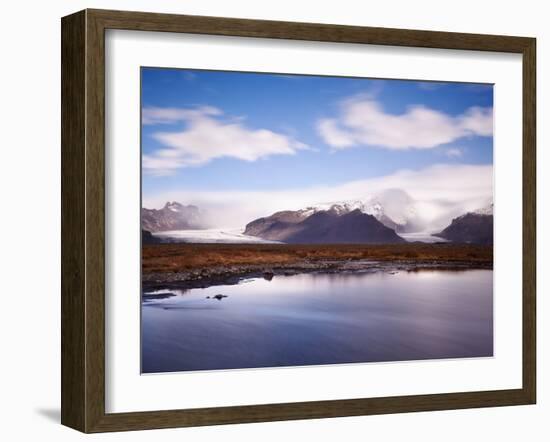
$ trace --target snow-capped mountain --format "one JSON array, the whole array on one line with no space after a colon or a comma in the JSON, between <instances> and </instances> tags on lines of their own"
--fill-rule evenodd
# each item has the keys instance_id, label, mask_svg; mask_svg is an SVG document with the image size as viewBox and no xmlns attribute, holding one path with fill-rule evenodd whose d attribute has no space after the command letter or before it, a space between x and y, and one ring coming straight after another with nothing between
<instances>
[{"instance_id":1,"label":"snow-capped mountain","mask_svg":"<svg viewBox=\"0 0 550 442\"><path fill-rule=\"evenodd\" d=\"M189 205L185 206L177 202L167 202L161 210L142 208L141 212L142 220L142 229L152 232L193 229L203 229L205 224L203 215L197 206Z\"/></svg>"},{"instance_id":2,"label":"snow-capped mountain","mask_svg":"<svg viewBox=\"0 0 550 442\"><path fill-rule=\"evenodd\" d=\"M186 209L185 208L185 207L180 204L181 203L175 202L167 202L164 207L166 209L176 213L179 213Z\"/></svg>"},{"instance_id":3,"label":"snow-capped mountain","mask_svg":"<svg viewBox=\"0 0 550 442\"><path fill-rule=\"evenodd\" d=\"M268 240L299 244L328 244L332 243L363 244L398 243L406 241L397 235L393 229L386 226L373 215L365 212L371 208L365 206L360 202L347 202L314 206L296 211L285 211L277 212L267 217L257 219L247 224L244 234L250 236L254 236Z\"/></svg>"},{"instance_id":4,"label":"snow-capped mountain","mask_svg":"<svg viewBox=\"0 0 550 442\"><path fill-rule=\"evenodd\" d=\"M317 204L298 211L306 217L311 215L320 211L333 211L339 215L350 212L357 209L364 213L375 209L370 207L363 202L358 200L347 201L326 203ZM367 214L373 214L372 212Z\"/></svg>"},{"instance_id":5,"label":"snow-capped mountain","mask_svg":"<svg viewBox=\"0 0 550 442\"><path fill-rule=\"evenodd\" d=\"M492 203L487 206L477 210L473 211L472 213L480 215L493 215L493 203Z\"/></svg>"},{"instance_id":6,"label":"snow-capped mountain","mask_svg":"<svg viewBox=\"0 0 550 442\"><path fill-rule=\"evenodd\" d=\"M340 215L352 212L357 209L362 213L373 216L384 225L398 232L409 232L418 230L419 218L414 200L404 191L396 189L391 189L375 196L367 197L363 200L352 200L317 204L309 207L292 212L292 215L286 211L281 213L287 213L286 217L294 217L298 219L304 219L316 213L327 211Z\"/></svg>"}]
</instances>

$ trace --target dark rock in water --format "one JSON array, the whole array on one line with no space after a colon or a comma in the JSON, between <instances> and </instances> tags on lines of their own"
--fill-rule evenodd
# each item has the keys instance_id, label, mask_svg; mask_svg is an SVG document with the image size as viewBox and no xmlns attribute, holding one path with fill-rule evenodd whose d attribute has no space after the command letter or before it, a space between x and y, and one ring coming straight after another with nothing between
<instances>
[{"instance_id":1,"label":"dark rock in water","mask_svg":"<svg viewBox=\"0 0 550 442\"><path fill-rule=\"evenodd\" d=\"M263 274L263 278L268 281L271 281L273 279L274 275L275 274L271 271L265 271Z\"/></svg>"},{"instance_id":2,"label":"dark rock in water","mask_svg":"<svg viewBox=\"0 0 550 442\"><path fill-rule=\"evenodd\" d=\"M142 300L145 301L164 299L176 296L174 293L168 292L167 293L153 294L147 293L143 293L142 296Z\"/></svg>"},{"instance_id":3,"label":"dark rock in water","mask_svg":"<svg viewBox=\"0 0 550 442\"><path fill-rule=\"evenodd\" d=\"M211 298L216 299L219 301L220 301L224 298L227 298L228 296L229 295L218 294L216 295Z\"/></svg>"},{"instance_id":4,"label":"dark rock in water","mask_svg":"<svg viewBox=\"0 0 550 442\"><path fill-rule=\"evenodd\" d=\"M211 297L210 296L206 296L206 299L211 299Z\"/></svg>"}]
</instances>

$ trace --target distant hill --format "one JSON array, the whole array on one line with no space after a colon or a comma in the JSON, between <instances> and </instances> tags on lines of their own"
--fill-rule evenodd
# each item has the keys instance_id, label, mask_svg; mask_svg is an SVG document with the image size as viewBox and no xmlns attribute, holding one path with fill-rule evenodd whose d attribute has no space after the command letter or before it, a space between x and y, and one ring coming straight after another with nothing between
<instances>
[{"instance_id":1,"label":"distant hill","mask_svg":"<svg viewBox=\"0 0 550 442\"><path fill-rule=\"evenodd\" d=\"M362 244L400 243L405 241L390 228L378 221L375 216L362 212L358 207L348 210L340 205L334 205L325 210L309 208L296 211L284 211L278 212L268 217L260 218L247 224L244 234L259 237L267 240L298 244L328 244L333 243Z\"/></svg>"},{"instance_id":2,"label":"distant hill","mask_svg":"<svg viewBox=\"0 0 550 442\"><path fill-rule=\"evenodd\" d=\"M493 244L493 204L477 211L467 213L452 220L451 224L442 231L434 235L454 242L478 244Z\"/></svg>"},{"instance_id":3,"label":"distant hill","mask_svg":"<svg viewBox=\"0 0 550 442\"><path fill-rule=\"evenodd\" d=\"M161 210L141 208L142 225L142 229L153 232L176 230L197 229L204 228L204 221L201 213L198 207L191 205L185 206L177 202L167 202Z\"/></svg>"},{"instance_id":4,"label":"distant hill","mask_svg":"<svg viewBox=\"0 0 550 442\"><path fill-rule=\"evenodd\" d=\"M142 230L142 244L154 244L161 243L161 240L153 236L151 232L146 230Z\"/></svg>"}]
</instances>

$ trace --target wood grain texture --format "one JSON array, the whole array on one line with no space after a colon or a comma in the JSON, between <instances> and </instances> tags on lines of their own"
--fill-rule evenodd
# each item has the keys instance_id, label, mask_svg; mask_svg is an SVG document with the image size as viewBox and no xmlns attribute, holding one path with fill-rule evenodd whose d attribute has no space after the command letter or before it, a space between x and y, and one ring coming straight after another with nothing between
<instances>
[{"instance_id":1,"label":"wood grain texture","mask_svg":"<svg viewBox=\"0 0 550 442\"><path fill-rule=\"evenodd\" d=\"M344 416L528 404L534 403L536 396L535 304L536 264L535 246L536 238L535 75L535 40L531 38L329 25L97 10L86 10L64 18L62 22L62 352L62 423L84 432L114 431ZM521 389L343 400L112 414L105 414L105 134L105 61L104 34L106 29L118 29L334 42L521 53L523 57L523 221L523 385Z\"/></svg>"},{"instance_id":2,"label":"wood grain texture","mask_svg":"<svg viewBox=\"0 0 550 442\"><path fill-rule=\"evenodd\" d=\"M85 431L89 432L98 425L105 413L105 67L104 28L101 21L93 19L93 14L86 10L86 43L85 48L87 68L86 73L86 183L86 310L86 393L86 426Z\"/></svg>"},{"instance_id":3,"label":"wood grain texture","mask_svg":"<svg viewBox=\"0 0 550 442\"><path fill-rule=\"evenodd\" d=\"M62 396L61 419L63 424L78 429L85 429L85 411L86 401L84 376L86 352L85 339L85 243L85 197L84 193L85 161L84 155L85 149L85 56L82 50L85 39L85 12L80 12L63 19L62 34L62 124L61 191L62 195L61 206L62 256L61 274L62 278L62 297L61 310L62 328L61 339L62 359L61 363L62 383Z\"/></svg>"},{"instance_id":4,"label":"wood grain texture","mask_svg":"<svg viewBox=\"0 0 550 442\"><path fill-rule=\"evenodd\" d=\"M523 52L523 388L530 399L531 403L536 403L536 40L530 39Z\"/></svg>"},{"instance_id":5,"label":"wood grain texture","mask_svg":"<svg viewBox=\"0 0 550 442\"><path fill-rule=\"evenodd\" d=\"M87 10L95 19L100 20L106 29L119 29L235 36L330 42L384 45L484 51L514 52L521 53L531 38L506 36L428 31L339 25L276 21L165 14L101 10Z\"/></svg>"}]
</instances>

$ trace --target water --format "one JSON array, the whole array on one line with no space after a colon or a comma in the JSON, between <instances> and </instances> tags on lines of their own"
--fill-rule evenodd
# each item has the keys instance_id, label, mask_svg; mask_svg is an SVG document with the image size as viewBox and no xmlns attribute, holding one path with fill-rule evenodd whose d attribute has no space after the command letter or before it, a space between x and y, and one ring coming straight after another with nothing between
<instances>
[{"instance_id":1,"label":"water","mask_svg":"<svg viewBox=\"0 0 550 442\"><path fill-rule=\"evenodd\" d=\"M144 299L142 306L142 369L144 373L262 367L290 366L493 356L493 333L492 270L469 270L464 271L430 271L364 274L310 274L290 276L276 276L270 281L259 278L245 281L237 285L178 291L160 291ZM222 299L205 299L218 294L227 295Z\"/></svg>"}]
</instances>

